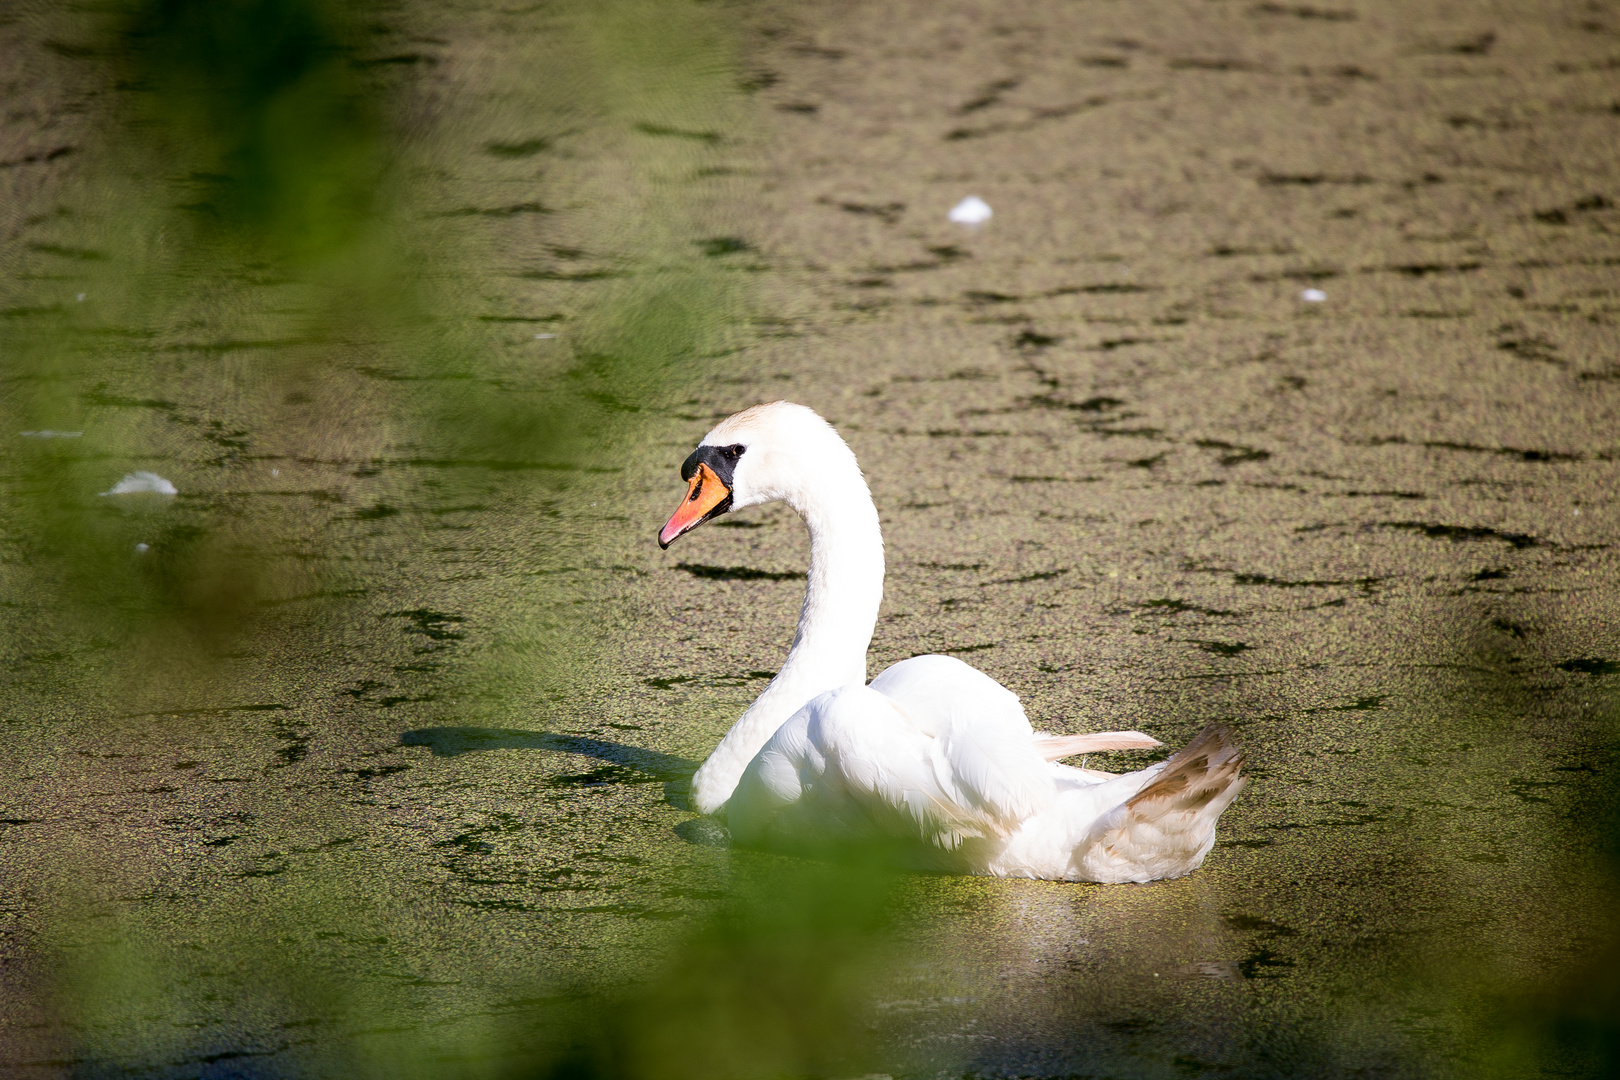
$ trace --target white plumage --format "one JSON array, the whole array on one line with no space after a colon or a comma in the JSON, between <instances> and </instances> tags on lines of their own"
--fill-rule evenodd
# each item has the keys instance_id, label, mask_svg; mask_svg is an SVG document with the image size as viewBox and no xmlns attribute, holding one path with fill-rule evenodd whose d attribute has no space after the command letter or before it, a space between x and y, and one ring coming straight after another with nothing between
<instances>
[{"instance_id":1,"label":"white plumage","mask_svg":"<svg viewBox=\"0 0 1620 1080\"><path fill-rule=\"evenodd\" d=\"M663 546L716 514L770 501L785 501L803 517L812 536L809 584L795 639L783 668L700 768L692 784L699 811L724 815L737 843L823 853L881 844L916 866L958 872L1096 882L1146 881L1181 876L1198 867L1213 844L1218 816L1243 788L1242 755L1224 728L1210 727L1168 761L1123 776L1063 765L1055 758L1088 752L1159 745L1140 731L1052 737L1034 731L1015 693L951 656L920 656L895 664L864 686L866 654L882 594L883 552L876 511L852 453L826 421L802 406L777 401L731 416L707 435L682 472L692 481L687 497L659 538Z\"/></svg>"}]
</instances>

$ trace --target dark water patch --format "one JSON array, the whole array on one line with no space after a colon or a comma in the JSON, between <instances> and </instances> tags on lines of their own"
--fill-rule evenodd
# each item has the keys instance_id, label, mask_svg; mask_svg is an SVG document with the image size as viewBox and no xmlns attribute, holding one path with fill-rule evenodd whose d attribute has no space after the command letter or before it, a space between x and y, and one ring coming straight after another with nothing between
<instances>
[{"instance_id":1,"label":"dark water patch","mask_svg":"<svg viewBox=\"0 0 1620 1080\"><path fill-rule=\"evenodd\" d=\"M1270 2L1264 2L1249 8L1251 15L1266 16L1282 16L1331 22L1345 22L1357 20L1358 16L1356 12L1351 10L1319 8L1306 5L1287 5Z\"/></svg>"},{"instance_id":2,"label":"dark water patch","mask_svg":"<svg viewBox=\"0 0 1620 1080\"><path fill-rule=\"evenodd\" d=\"M993 649L998 647L998 643L982 643L966 646L941 648L939 652L948 654L959 653L969 653Z\"/></svg>"},{"instance_id":3,"label":"dark water patch","mask_svg":"<svg viewBox=\"0 0 1620 1080\"><path fill-rule=\"evenodd\" d=\"M846 212L876 217L886 224L895 224L906 209L906 204L901 202L875 203L837 202L838 208Z\"/></svg>"},{"instance_id":4,"label":"dark water patch","mask_svg":"<svg viewBox=\"0 0 1620 1080\"><path fill-rule=\"evenodd\" d=\"M1521 327L1512 326L1499 329L1498 333L1503 335L1495 345L1498 350L1509 352L1525 360L1559 366L1567 366L1568 362L1559 356L1557 343L1543 336L1523 333Z\"/></svg>"},{"instance_id":5,"label":"dark water patch","mask_svg":"<svg viewBox=\"0 0 1620 1080\"><path fill-rule=\"evenodd\" d=\"M1568 452L1498 446L1490 446L1445 440L1411 441L1402 436L1375 437L1359 444L1373 447L1387 445L1414 445L1429 449L1438 449L1462 452L1483 453L1517 458L1528 463L1557 462L1576 462L1585 460L1585 455Z\"/></svg>"},{"instance_id":6,"label":"dark water patch","mask_svg":"<svg viewBox=\"0 0 1620 1080\"><path fill-rule=\"evenodd\" d=\"M292 338L288 339L225 339L207 342L181 342L158 347L158 351L176 353L222 353L240 351L288 349L321 343L319 338Z\"/></svg>"},{"instance_id":7,"label":"dark water patch","mask_svg":"<svg viewBox=\"0 0 1620 1080\"><path fill-rule=\"evenodd\" d=\"M485 144L483 149L486 154L501 159L520 159L530 157L549 150L553 144L553 139L548 137L538 137L516 142L490 142Z\"/></svg>"},{"instance_id":8,"label":"dark water patch","mask_svg":"<svg viewBox=\"0 0 1620 1080\"><path fill-rule=\"evenodd\" d=\"M1244 978L1250 980L1282 978L1290 974L1295 962L1268 948L1261 947L1255 950L1238 963L1238 969Z\"/></svg>"},{"instance_id":9,"label":"dark water patch","mask_svg":"<svg viewBox=\"0 0 1620 1080\"><path fill-rule=\"evenodd\" d=\"M1066 286L1050 290L1040 295L1052 298L1061 296L1082 294L1091 295L1116 295L1137 294L1153 291L1153 287L1129 283L1112 282L1081 286Z\"/></svg>"},{"instance_id":10,"label":"dark water patch","mask_svg":"<svg viewBox=\"0 0 1620 1080\"><path fill-rule=\"evenodd\" d=\"M1004 477L1007 482L1020 484L1043 483L1093 483L1102 481L1102 477L1092 476L1072 477L1052 475L1033 475L1015 474Z\"/></svg>"},{"instance_id":11,"label":"dark water patch","mask_svg":"<svg viewBox=\"0 0 1620 1080\"><path fill-rule=\"evenodd\" d=\"M404 763L383 766L353 769L342 769L339 773L352 777L357 780L368 780L397 774L408 770L412 767Z\"/></svg>"},{"instance_id":12,"label":"dark water patch","mask_svg":"<svg viewBox=\"0 0 1620 1080\"><path fill-rule=\"evenodd\" d=\"M20 826L34 823L38 823L44 819L32 819L20 818L0 818L0 826Z\"/></svg>"},{"instance_id":13,"label":"dark water patch","mask_svg":"<svg viewBox=\"0 0 1620 1080\"><path fill-rule=\"evenodd\" d=\"M1200 650L1224 657L1229 657L1239 655L1244 652L1251 650L1253 646L1240 642L1226 642L1214 640L1193 640L1193 644L1197 645Z\"/></svg>"},{"instance_id":14,"label":"dark water patch","mask_svg":"<svg viewBox=\"0 0 1620 1080\"><path fill-rule=\"evenodd\" d=\"M1287 269L1272 273L1258 273L1249 275L1247 279L1250 283L1263 284L1287 281L1292 282L1319 282L1337 277L1341 272L1335 268L1316 266Z\"/></svg>"},{"instance_id":15,"label":"dark water patch","mask_svg":"<svg viewBox=\"0 0 1620 1080\"><path fill-rule=\"evenodd\" d=\"M553 270L538 269L518 272L515 276L525 280L572 282L587 282L610 279L633 277L630 271L601 269L568 272Z\"/></svg>"},{"instance_id":16,"label":"dark water patch","mask_svg":"<svg viewBox=\"0 0 1620 1080\"><path fill-rule=\"evenodd\" d=\"M106 253L93 249L79 248L43 242L32 242L26 245L29 250L44 254L52 255L77 261L105 261L108 257Z\"/></svg>"},{"instance_id":17,"label":"dark water patch","mask_svg":"<svg viewBox=\"0 0 1620 1080\"><path fill-rule=\"evenodd\" d=\"M1118 349L1142 344L1159 343L1172 339L1167 339L1127 336L1113 339L1104 339L1090 347L1088 351L1099 351L1106 352Z\"/></svg>"},{"instance_id":18,"label":"dark water patch","mask_svg":"<svg viewBox=\"0 0 1620 1080\"><path fill-rule=\"evenodd\" d=\"M1048 571L1031 573L1016 577L985 582L986 585L1026 583L1034 581L1051 580L1069 573L1069 569L1059 569Z\"/></svg>"},{"instance_id":19,"label":"dark water patch","mask_svg":"<svg viewBox=\"0 0 1620 1080\"><path fill-rule=\"evenodd\" d=\"M1027 132L1046 122L1064 119L1109 104L1112 99L1105 95L1095 95L1080 102L1064 105L1040 107L1031 110L1027 118L1021 121L994 123L976 127L963 127L950 130L942 137L947 141L959 141L1002 134Z\"/></svg>"},{"instance_id":20,"label":"dark water patch","mask_svg":"<svg viewBox=\"0 0 1620 1080\"><path fill-rule=\"evenodd\" d=\"M1022 80L1015 78L1004 78L987 84L976 96L959 106L954 110L957 115L966 115L989 107L999 103L1004 93L1017 87Z\"/></svg>"},{"instance_id":21,"label":"dark water patch","mask_svg":"<svg viewBox=\"0 0 1620 1080\"><path fill-rule=\"evenodd\" d=\"M1380 527L1406 531L1420 532L1428 538L1445 539L1456 543L1461 542L1493 540L1509 544L1515 549L1548 546L1547 542L1526 534L1501 531L1486 527L1468 527L1419 522L1380 522Z\"/></svg>"},{"instance_id":22,"label":"dark water patch","mask_svg":"<svg viewBox=\"0 0 1620 1080\"><path fill-rule=\"evenodd\" d=\"M738 253L751 252L756 249L740 237L731 236L709 238L693 241L704 256L713 258Z\"/></svg>"},{"instance_id":23,"label":"dark water patch","mask_svg":"<svg viewBox=\"0 0 1620 1080\"><path fill-rule=\"evenodd\" d=\"M1288 173L1266 170L1259 175L1257 182L1266 186L1301 186L1346 185L1356 186L1372 184L1374 180L1371 176L1360 174L1339 175L1326 173Z\"/></svg>"},{"instance_id":24,"label":"dark water patch","mask_svg":"<svg viewBox=\"0 0 1620 1080\"><path fill-rule=\"evenodd\" d=\"M1222 466L1229 467L1246 462L1268 460L1271 456L1270 451L1209 439L1196 440L1195 445L1201 448L1218 450L1222 452L1218 460Z\"/></svg>"},{"instance_id":25,"label":"dark water patch","mask_svg":"<svg viewBox=\"0 0 1620 1080\"><path fill-rule=\"evenodd\" d=\"M647 122L641 122L634 125L636 131L653 136L685 139L715 145L722 141L722 136L718 131L685 129Z\"/></svg>"},{"instance_id":26,"label":"dark water patch","mask_svg":"<svg viewBox=\"0 0 1620 1080\"><path fill-rule=\"evenodd\" d=\"M965 290L962 295L965 300L974 303L994 304L1020 302L1023 298L1016 295L984 290Z\"/></svg>"},{"instance_id":27,"label":"dark water patch","mask_svg":"<svg viewBox=\"0 0 1620 1080\"><path fill-rule=\"evenodd\" d=\"M511 323L551 323L565 321L567 317L559 313L542 316L509 316L483 315L476 317L479 322Z\"/></svg>"},{"instance_id":28,"label":"dark water patch","mask_svg":"<svg viewBox=\"0 0 1620 1080\"><path fill-rule=\"evenodd\" d=\"M503 749L544 750L582 755L640 771L666 781L687 779L697 768L697 762L659 752L598 739L519 729L503 729L448 726L408 730L402 734L400 746L427 746L435 756L452 757L468 753Z\"/></svg>"},{"instance_id":29,"label":"dark water patch","mask_svg":"<svg viewBox=\"0 0 1620 1080\"><path fill-rule=\"evenodd\" d=\"M295 721L278 721L272 723L271 729L275 736L283 741L283 745L275 751L279 762L271 767L282 768L301 762L307 757L309 745L312 737L306 730L304 725Z\"/></svg>"},{"instance_id":30,"label":"dark water patch","mask_svg":"<svg viewBox=\"0 0 1620 1080\"><path fill-rule=\"evenodd\" d=\"M1519 778L1513 778L1508 781L1508 791L1523 802L1533 804L1545 804L1551 802L1550 798L1541 793L1560 786L1557 782L1549 781L1536 781Z\"/></svg>"},{"instance_id":31,"label":"dark water patch","mask_svg":"<svg viewBox=\"0 0 1620 1080\"><path fill-rule=\"evenodd\" d=\"M696 577L712 580L727 580L740 581L763 580L780 581L806 579L806 573L798 571L782 571L776 572L747 567L734 566L728 567L680 562L674 568L691 574Z\"/></svg>"},{"instance_id":32,"label":"dark water patch","mask_svg":"<svg viewBox=\"0 0 1620 1080\"><path fill-rule=\"evenodd\" d=\"M1251 61L1234 58L1209 58L1190 57L1170 59L1167 66L1172 70L1189 70L1219 72L1235 72L1248 73L1265 71L1264 66Z\"/></svg>"},{"instance_id":33,"label":"dark water patch","mask_svg":"<svg viewBox=\"0 0 1620 1080\"><path fill-rule=\"evenodd\" d=\"M0 317L9 318L20 318L40 315L61 313L64 309L61 305L52 305L48 306L23 306L0 309Z\"/></svg>"},{"instance_id":34,"label":"dark water patch","mask_svg":"<svg viewBox=\"0 0 1620 1080\"><path fill-rule=\"evenodd\" d=\"M1232 579L1234 584L1246 586L1262 586L1282 588L1311 588L1353 586L1366 589L1382 582L1382 577L1368 577L1357 579L1305 579L1297 580L1281 579L1265 575L1245 573L1234 573Z\"/></svg>"},{"instance_id":35,"label":"dark water patch","mask_svg":"<svg viewBox=\"0 0 1620 1080\"><path fill-rule=\"evenodd\" d=\"M744 521L722 521L715 523L715 527L723 528L746 529L756 529L765 528L766 524L762 522Z\"/></svg>"},{"instance_id":36,"label":"dark water patch","mask_svg":"<svg viewBox=\"0 0 1620 1080\"><path fill-rule=\"evenodd\" d=\"M382 503L378 503L373 507L356 511L351 517L355 520L378 520L400 514L400 510Z\"/></svg>"},{"instance_id":37,"label":"dark water patch","mask_svg":"<svg viewBox=\"0 0 1620 1080\"><path fill-rule=\"evenodd\" d=\"M48 163L77 152L73 146L61 145L48 150L31 152L17 158L0 161L0 169L8 169L30 164Z\"/></svg>"},{"instance_id":38,"label":"dark water patch","mask_svg":"<svg viewBox=\"0 0 1620 1080\"><path fill-rule=\"evenodd\" d=\"M1451 264L1434 262L1426 263L1395 264L1384 267L1385 271L1418 278L1441 274L1469 273L1481 269L1484 264L1477 262L1472 262Z\"/></svg>"},{"instance_id":39,"label":"dark water patch","mask_svg":"<svg viewBox=\"0 0 1620 1080\"><path fill-rule=\"evenodd\" d=\"M369 58L356 58L351 61L357 68L369 68L395 66L403 66L407 67L419 65L433 67L440 63L440 58L430 53L408 52Z\"/></svg>"},{"instance_id":40,"label":"dark water patch","mask_svg":"<svg viewBox=\"0 0 1620 1080\"><path fill-rule=\"evenodd\" d=\"M1487 568L1470 575L1469 580L1475 582L1489 580L1495 580L1507 578L1511 573L1510 568Z\"/></svg>"},{"instance_id":41,"label":"dark water patch","mask_svg":"<svg viewBox=\"0 0 1620 1080\"><path fill-rule=\"evenodd\" d=\"M1154 440L1164 440L1164 433L1162 429L1152 428L1124 428L1106 427L1091 423L1083 423L1084 429L1092 434L1109 437L1140 438ZM1154 463L1166 457L1168 452L1164 452L1151 459L1141 459ZM1130 462L1134 465L1138 462Z\"/></svg>"},{"instance_id":42,"label":"dark water patch","mask_svg":"<svg viewBox=\"0 0 1620 1080\"><path fill-rule=\"evenodd\" d=\"M463 616L423 608L386 612L383 617L394 618L403 618L409 621L406 632L421 635L433 641L450 641L464 639L465 631L455 628L465 621Z\"/></svg>"},{"instance_id":43,"label":"dark water patch","mask_svg":"<svg viewBox=\"0 0 1620 1080\"><path fill-rule=\"evenodd\" d=\"M536 906L517 900L498 898L472 899L457 898L449 901L458 905L485 911L495 911L513 913L529 913L538 914L547 911L544 907ZM419 986L460 985L459 983L435 983L424 980L408 980L406 985Z\"/></svg>"},{"instance_id":44,"label":"dark water patch","mask_svg":"<svg viewBox=\"0 0 1620 1080\"><path fill-rule=\"evenodd\" d=\"M1497 39L1495 31L1485 31L1471 38L1445 45L1436 46L1434 51L1458 55L1481 56L1489 54Z\"/></svg>"},{"instance_id":45,"label":"dark water patch","mask_svg":"<svg viewBox=\"0 0 1620 1080\"><path fill-rule=\"evenodd\" d=\"M1039 394L1019 399L1019 403L1030 407L1094 413L1103 413L1121 407L1125 402L1119 399L1105 396L1097 396L1078 402L1065 401L1051 394ZM1127 419L1127 417L1110 417L1112 421Z\"/></svg>"},{"instance_id":46,"label":"dark water patch","mask_svg":"<svg viewBox=\"0 0 1620 1080\"><path fill-rule=\"evenodd\" d=\"M1379 711L1385 708L1386 695L1371 695L1353 699L1350 703L1336 706L1321 706L1302 710L1307 714L1334 712L1356 712Z\"/></svg>"},{"instance_id":47,"label":"dark water patch","mask_svg":"<svg viewBox=\"0 0 1620 1080\"><path fill-rule=\"evenodd\" d=\"M1136 607L1148 610L1165 611L1172 614L1187 612L1213 617L1234 616L1236 612L1199 606L1174 598L1161 598L1137 603Z\"/></svg>"},{"instance_id":48,"label":"dark water patch","mask_svg":"<svg viewBox=\"0 0 1620 1080\"><path fill-rule=\"evenodd\" d=\"M1565 661L1557 665L1558 669L1570 672L1583 673L1595 676L1601 676L1620 673L1620 662L1599 658L1582 658Z\"/></svg>"},{"instance_id":49,"label":"dark water patch","mask_svg":"<svg viewBox=\"0 0 1620 1080\"><path fill-rule=\"evenodd\" d=\"M1152 469L1168 458L1168 452L1162 452L1151 456L1127 461L1127 466L1133 468Z\"/></svg>"},{"instance_id":50,"label":"dark water patch","mask_svg":"<svg viewBox=\"0 0 1620 1080\"><path fill-rule=\"evenodd\" d=\"M979 562L970 564L962 563L918 562L917 566L929 569L955 571L973 571L982 569L986 564Z\"/></svg>"},{"instance_id":51,"label":"dark water patch","mask_svg":"<svg viewBox=\"0 0 1620 1080\"><path fill-rule=\"evenodd\" d=\"M1409 309L1402 312L1402 316L1407 318L1430 319L1462 319L1471 317L1473 313L1472 309Z\"/></svg>"},{"instance_id":52,"label":"dark water patch","mask_svg":"<svg viewBox=\"0 0 1620 1080\"><path fill-rule=\"evenodd\" d=\"M1294 254L1296 250L1290 246L1277 246L1270 248L1244 247L1222 244L1211 249L1208 254L1213 257L1222 258L1237 256L1262 256L1271 255L1282 256Z\"/></svg>"},{"instance_id":53,"label":"dark water patch","mask_svg":"<svg viewBox=\"0 0 1620 1080\"><path fill-rule=\"evenodd\" d=\"M505 218L523 214L550 214L556 212L535 200L498 207L463 207L431 213L425 216L432 218L487 217Z\"/></svg>"},{"instance_id":54,"label":"dark water patch","mask_svg":"<svg viewBox=\"0 0 1620 1080\"><path fill-rule=\"evenodd\" d=\"M1013 341L1014 346L1020 349L1038 350L1046 348L1058 343L1062 340L1061 336L1044 334L1031 330L1024 330Z\"/></svg>"},{"instance_id":55,"label":"dark water patch","mask_svg":"<svg viewBox=\"0 0 1620 1080\"><path fill-rule=\"evenodd\" d=\"M1397 490L1386 490L1370 491L1351 490L1347 491L1327 493L1332 497L1379 497L1394 498L1406 500L1427 500L1427 495L1423 493Z\"/></svg>"},{"instance_id":56,"label":"dark water patch","mask_svg":"<svg viewBox=\"0 0 1620 1080\"><path fill-rule=\"evenodd\" d=\"M1250 839L1228 839L1216 841L1216 847L1232 847L1254 849L1272 846L1275 841L1267 839L1260 840Z\"/></svg>"}]
</instances>

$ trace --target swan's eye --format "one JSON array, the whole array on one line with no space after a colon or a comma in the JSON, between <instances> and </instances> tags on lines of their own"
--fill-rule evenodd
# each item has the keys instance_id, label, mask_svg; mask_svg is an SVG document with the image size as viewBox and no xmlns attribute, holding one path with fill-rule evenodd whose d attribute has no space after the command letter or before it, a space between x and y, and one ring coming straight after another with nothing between
<instances>
[{"instance_id":1,"label":"swan's eye","mask_svg":"<svg viewBox=\"0 0 1620 1080\"><path fill-rule=\"evenodd\" d=\"M734 460L739 458L747 448L742 444L735 444L724 448L724 452Z\"/></svg>"}]
</instances>

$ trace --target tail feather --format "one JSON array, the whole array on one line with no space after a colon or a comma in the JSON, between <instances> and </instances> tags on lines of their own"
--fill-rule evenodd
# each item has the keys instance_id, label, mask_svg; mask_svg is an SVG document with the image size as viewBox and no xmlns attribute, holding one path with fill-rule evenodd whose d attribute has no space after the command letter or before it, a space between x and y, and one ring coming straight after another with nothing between
<instances>
[{"instance_id":1,"label":"tail feather","mask_svg":"<svg viewBox=\"0 0 1620 1080\"><path fill-rule=\"evenodd\" d=\"M1067 757L1112 750L1145 749L1162 745L1159 740L1138 731L1120 731L1061 736L1038 735L1034 741L1037 752L1048 761L1055 761Z\"/></svg>"},{"instance_id":2,"label":"tail feather","mask_svg":"<svg viewBox=\"0 0 1620 1080\"><path fill-rule=\"evenodd\" d=\"M1195 812L1220 799L1220 806L1213 812L1216 816L1248 783L1240 774L1246 755L1233 740L1230 729L1222 725L1210 725L1167 761L1162 772L1124 805L1145 816Z\"/></svg>"},{"instance_id":3,"label":"tail feather","mask_svg":"<svg viewBox=\"0 0 1620 1080\"><path fill-rule=\"evenodd\" d=\"M1074 849L1073 864L1083 879L1102 882L1149 881L1182 876L1197 868L1214 844L1217 818L1248 784L1240 772L1246 757L1227 726L1211 724L1166 762L1157 775L1136 794L1098 819L1083 842Z\"/></svg>"}]
</instances>

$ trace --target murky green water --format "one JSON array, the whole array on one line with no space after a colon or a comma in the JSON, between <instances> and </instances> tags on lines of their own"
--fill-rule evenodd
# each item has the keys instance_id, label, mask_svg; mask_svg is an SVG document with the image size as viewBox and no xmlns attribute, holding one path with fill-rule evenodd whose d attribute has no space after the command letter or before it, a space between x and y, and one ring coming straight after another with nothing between
<instances>
[{"instance_id":1,"label":"murky green water","mask_svg":"<svg viewBox=\"0 0 1620 1080\"><path fill-rule=\"evenodd\" d=\"M0 21L7 70L1 307L5 756L0 774L0 1062L9 1075L1128 1076L1605 1075L1615 1056L1615 351L1614 11L1509 5L1475 21L1428 6L550 4L332 7L266 3L15 12ZM784 395L831 417L863 460L884 520L891 572L871 669L926 650L959 654L1005 682L1048 730L1138 726L1173 744L1218 718L1238 729L1254 776L1204 868L1179 882L1120 888L908 876L737 851L685 806L685 778L781 662L803 585L804 537L780 507L717 522L661 554L652 537L681 491L674 469L716 416ZM975 191L997 209L984 229L953 226L944 211ZM176 494L102 494L138 470L169 480Z\"/></svg>"}]
</instances>

